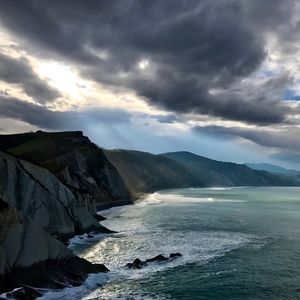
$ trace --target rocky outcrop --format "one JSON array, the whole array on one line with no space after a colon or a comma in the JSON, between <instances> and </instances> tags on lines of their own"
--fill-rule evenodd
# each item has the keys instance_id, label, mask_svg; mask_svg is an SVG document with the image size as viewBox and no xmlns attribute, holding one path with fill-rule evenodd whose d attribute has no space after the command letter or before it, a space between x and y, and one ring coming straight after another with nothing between
<instances>
[{"instance_id":1,"label":"rocky outcrop","mask_svg":"<svg viewBox=\"0 0 300 300\"><path fill-rule=\"evenodd\" d=\"M15 156L6 152L0 151L0 287L1 292L15 289L11 296L24 299L32 299L39 295L40 289L49 288L59 289L71 285L80 285L86 279L88 274L109 271L105 266L98 264L92 264L87 261L76 256L54 237L64 240L74 235L92 231L103 232L111 232L99 224L100 216L95 219L92 213L95 209L93 196L86 182L94 184L88 173L84 155L76 151L72 153L74 160L69 160L63 155L53 161L55 166L60 165L60 160L65 162L63 170L59 168L54 170L54 174L47 169ZM38 141L24 149L30 150L38 148L42 152L36 151L30 152L32 162L36 160L42 165L43 159L52 157L53 151L50 144L45 143L41 149ZM14 138L9 145L17 146L18 139ZM59 178L65 180L65 185ZM61 148L65 147L62 142ZM61 171L64 176L60 176Z\"/></svg>"},{"instance_id":2,"label":"rocky outcrop","mask_svg":"<svg viewBox=\"0 0 300 300\"><path fill-rule=\"evenodd\" d=\"M67 153L62 155L42 164L42 165L50 170L81 199L85 199L86 205L93 213L96 213L96 208L100 208L103 203L111 202L111 206L113 206L115 201L122 199L129 201L130 198L122 179L113 165L107 160L102 151L102 150L91 144L89 149L82 151L77 150L73 152ZM55 164L61 166L59 171L51 170L50 164Z\"/></svg>"},{"instance_id":3,"label":"rocky outcrop","mask_svg":"<svg viewBox=\"0 0 300 300\"><path fill-rule=\"evenodd\" d=\"M0 199L0 291L4 292L19 287L26 287L34 293L38 293L38 288L60 288L71 285L79 285L86 279L88 274L109 271L104 265L94 265L76 256L61 243L49 235L32 220L23 214L18 210L9 206L6 202Z\"/></svg>"},{"instance_id":4,"label":"rocky outcrop","mask_svg":"<svg viewBox=\"0 0 300 300\"><path fill-rule=\"evenodd\" d=\"M0 151L0 195L10 206L19 210L47 232L53 235L62 236L70 236L94 230L105 232L109 232L107 229L100 225L98 221L93 217L84 204L79 201L74 195L72 191L60 182L52 173L45 169L6 153Z\"/></svg>"},{"instance_id":5,"label":"rocky outcrop","mask_svg":"<svg viewBox=\"0 0 300 300\"><path fill-rule=\"evenodd\" d=\"M54 174L65 185L71 190L81 204L87 207L90 212L95 213L96 207L112 206L130 202L130 196L118 171L105 156L102 150L93 143L79 131L73 132L66 132L50 133L38 131L40 132L14 135L0 135L0 149L4 150L17 156L46 168Z\"/></svg>"},{"instance_id":6,"label":"rocky outcrop","mask_svg":"<svg viewBox=\"0 0 300 300\"><path fill-rule=\"evenodd\" d=\"M168 262L173 260L182 256L182 254L180 253L171 253L169 257L169 258L164 256L160 254L152 258L148 259L147 259L144 261L143 261L138 258L136 258L132 263L128 263L124 266L127 268L132 269L140 269L144 267L148 266L148 263L157 262Z\"/></svg>"}]
</instances>

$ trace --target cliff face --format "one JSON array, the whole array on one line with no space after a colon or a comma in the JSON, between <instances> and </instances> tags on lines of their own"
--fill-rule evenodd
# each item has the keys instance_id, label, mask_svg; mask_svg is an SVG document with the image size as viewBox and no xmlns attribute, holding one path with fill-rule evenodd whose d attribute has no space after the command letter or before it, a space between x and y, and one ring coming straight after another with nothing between
<instances>
[{"instance_id":1,"label":"cliff face","mask_svg":"<svg viewBox=\"0 0 300 300\"><path fill-rule=\"evenodd\" d=\"M70 284L77 285L82 283L86 278L88 273L108 271L103 265L93 265L75 256L60 242L50 236L32 220L16 209L11 207L4 201L0 197L0 291L6 291L16 287L29 286L36 288L60 288Z\"/></svg>"},{"instance_id":2,"label":"cliff face","mask_svg":"<svg viewBox=\"0 0 300 300\"><path fill-rule=\"evenodd\" d=\"M21 291L16 292L21 294L13 296L17 298L24 297L34 298L40 294L36 288L61 288L71 285L81 285L86 278L88 274L109 271L102 265L94 265L85 260L75 256L59 241L52 237L67 238L73 235L91 231L110 232L97 221L90 212L94 207L92 199L88 197L88 193L74 192L60 181L58 177L46 169L5 152L0 151L0 292L6 291L18 287L23 287ZM91 181L81 165L78 171L84 180ZM36 153L35 161L43 156ZM41 151L48 155L47 148Z\"/></svg>"},{"instance_id":3,"label":"cliff face","mask_svg":"<svg viewBox=\"0 0 300 300\"><path fill-rule=\"evenodd\" d=\"M107 232L107 230L98 223L87 209L84 201L80 202L74 195L71 190L65 186L50 172L45 169L0 151L0 195L10 206L19 210L25 215L30 218L38 225L46 231L54 235L73 235L92 230L95 230Z\"/></svg>"},{"instance_id":4,"label":"cliff face","mask_svg":"<svg viewBox=\"0 0 300 300\"><path fill-rule=\"evenodd\" d=\"M16 135L0 135L0 149L4 150L41 166L47 169L57 176L73 193L79 200L79 202L85 202L86 207L94 214L97 206L100 206L105 203L109 203L113 206L114 202L125 201L130 202L130 197L122 179L117 170L107 159L102 151L86 137L80 132L68 132L52 133L39 132Z\"/></svg>"}]
</instances>

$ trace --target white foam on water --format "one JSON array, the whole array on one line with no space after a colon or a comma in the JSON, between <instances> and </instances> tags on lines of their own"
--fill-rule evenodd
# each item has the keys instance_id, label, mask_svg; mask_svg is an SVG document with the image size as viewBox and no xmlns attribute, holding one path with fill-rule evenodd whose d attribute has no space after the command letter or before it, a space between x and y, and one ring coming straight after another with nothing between
<instances>
[{"instance_id":1,"label":"white foam on water","mask_svg":"<svg viewBox=\"0 0 300 300\"><path fill-rule=\"evenodd\" d=\"M154 300L167 299L152 295L146 294L139 291L134 291L129 287L121 286L117 283L153 276L157 273L180 266L190 264L205 264L212 260L225 255L229 252L251 243L256 237L252 235L238 232L214 231L192 231L172 230L151 222L151 210L157 206L175 203L204 203L227 202L242 202L238 200L218 199L211 197L192 197L175 194L155 193L147 196L140 204L112 208L99 212L108 219L102 222L107 227L118 232L110 235L94 236L92 245L86 236L77 237L73 239L71 245L88 243L88 248L81 252L80 256L94 263L103 263L112 271L107 274L96 274L90 275L85 283L81 287L67 288L57 293L51 292L44 295L41 299L129 299ZM144 260L151 258L159 254L166 256L179 251L183 256L171 261L158 263L149 263L147 267L138 270L125 268L126 264L137 258ZM220 275L223 271L219 272L214 275Z\"/></svg>"},{"instance_id":2,"label":"white foam on water","mask_svg":"<svg viewBox=\"0 0 300 300\"><path fill-rule=\"evenodd\" d=\"M230 190L234 188L230 187L209 187L207 188L190 188L188 189L194 191L209 190L213 190L211 191L217 190L215 191L220 190Z\"/></svg>"},{"instance_id":3,"label":"white foam on water","mask_svg":"<svg viewBox=\"0 0 300 300\"><path fill-rule=\"evenodd\" d=\"M129 288L125 289L121 287L109 286L108 286L101 289L95 290L91 293L81 298L83 300L106 300L111 299L127 300L131 299L138 300L166 300L171 298L159 295L151 294L140 291L134 291L130 289Z\"/></svg>"},{"instance_id":4,"label":"white foam on water","mask_svg":"<svg viewBox=\"0 0 300 300\"><path fill-rule=\"evenodd\" d=\"M12 298L9 294L15 292L19 291L17 290L22 290L22 288L18 288L14 289L6 293L4 293L0 294L0 299L4 299L13 300L16 298Z\"/></svg>"},{"instance_id":5,"label":"white foam on water","mask_svg":"<svg viewBox=\"0 0 300 300\"><path fill-rule=\"evenodd\" d=\"M231 250L236 249L250 242L252 235L223 232L186 232L180 233L163 231L151 232L138 232L134 235L126 234L122 236L108 237L93 247L83 255L84 258L95 263L103 263L110 269L117 272L119 276L130 278L139 278L150 274L151 273L158 272L181 265L192 263L205 263L213 259L224 255ZM130 270L124 267L127 263L132 262L136 257L145 260L160 254L167 256L175 252L180 252L183 256L169 262L155 263L149 263L148 266L139 270Z\"/></svg>"},{"instance_id":6,"label":"white foam on water","mask_svg":"<svg viewBox=\"0 0 300 300\"><path fill-rule=\"evenodd\" d=\"M116 214L111 218L103 222L105 226L118 232L103 239L83 253L82 257L94 263L104 263L109 269L117 272L119 276L127 278L137 278L178 266L191 263L205 263L212 259L225 255L227 252L240 247L250 242L253 236L247 234L221 231L217 232L207 231L169 231L164 229L146 221L145 218L151 218L151 207L149 205L155 196L156 205L161 205L167 202L169 198L174 199L174 195L154 193L142 203L130 206ZM167 263L151 263L148 267L138 270L129 270L123 267L128 263L137 258L144 260L160 254L167 256L175 252L181 252L183 256ZM161 202L156 202L158 196ZM205 201L214 201L212 198ZM194 200L199 199L190 197ZM183 199L179 195L178 198Z\"/></svg>"},{"instance_id":7,"label":"white foam on water","mask_svg":"<svg viewBox=\"0 0 300 300\"><path fill-rule=\"evenodd\" d=\"M126 277L136 277L143 276L147 273L155 272L181 265L196 262L205 262L216 257L221 256L230 251L250 242L253 236L245 234L232 232L208 232L190 231L186 232L176 231L167 231L152 224L147 224L144 219L151 218L151 205L161 205L171 203L198 203L227 202L240 202L240 200L220 199L216 199L212 197L200 198L161 193L157 192L149 195L141 202L137 204L124 207L113 208L105 211L107 220L102 223L109 228L118 232L103 239L83 253L82 257L94 263L104 263L110 270L119 270L118 272ZM181 252L184 256L168 263L158 264L151 264L146 268L139 270L127 270L123 266L138 257L143 260L162 254L166 256L174 252Z\"/></svg>"},{"instance_id":8,"label":"white foam on water","mask_svg":"<svg viewBox=\"0 0 300 300\"><path fill-rule=\"evenodd\" d=\"M147 196L143 201L136 205L144 205L164 203L223 203L221 202L228 203L242 203L246 201L244 200L228 199L223 199L212 197L204 197L194 196L196 197L187 196L176 194L169 194L156 192Z\"/></svg>"},{"instance_id":9,"label":"white foam on water","mask_svg":"<svg viewBox=\"0 0 300 300\"><path fill-rule=\"evenodd\" d=\"M101 286L106 282L108 281L110 275L101 273L102 274L90 274L85 282L81 286L77 287L66 288L60 291L50 291L46 293L41 297L37 298L39 299L48 300L57 299L55 300L76 299L84 299L84 296L89 294L97 287Z\"/></svg>"},{"instance_id":10,"label":"white foam on water","mask_svg":"<svg viewBox=\"0 0 300 300\"><path fill-rule=\"evenodd\" d=\"M113 272L110 274L91 274L87 279L82 286L76 287L68 288L58 291L49 291L42 296L37 299L42 300L95 300L122 299L126 300L130 299L145 300L167 300L167 298L155 295L151 295L140 291L136 291L119 288L117 288L112 284L117 280L125 280L119 274L115 274Z\"/></svg>"},{"instance_id":11,"label":"white foam on water","mask_svg":"<svg viewBox=\"0 0 300 300\"><path fill-rule=\"evenodd\" d=\"M99 233L95 234L89 233L91 234L83 233L85 234L75 236L69 240L69 244L68 248L72 249L79 245L83 245L94 244L94 243L99 241L102 239L106 238L108 235L109 234Z\"/></svg>"},{"instance_id":12,"label":"white foam on water","mask_svg":"<svg viewBox=\"0 0 300 300\"><path fill-rule=\"evenodd\" d=\"M111 207L111 208L99 211L97 213L106 218L113 218L113 217L118 215L127 210L129 210L127 209L133 206L131 205L122 205L124 206Z\"/></svg>"}]
</instances>

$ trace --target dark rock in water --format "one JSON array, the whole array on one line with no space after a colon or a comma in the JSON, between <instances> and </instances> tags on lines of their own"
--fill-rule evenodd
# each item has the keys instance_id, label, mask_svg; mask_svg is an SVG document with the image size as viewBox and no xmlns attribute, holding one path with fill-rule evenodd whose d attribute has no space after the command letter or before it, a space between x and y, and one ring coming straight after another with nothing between
<instances>
[{"instance_id":1,"label":"dark rock in water","mask_svg":"<svg viewBox=\"0 0 300 300\"><path fill-rule=\"evenodd\" d=\"M97 273L110 271L104 265L98 264L93 264L79 257L74 256L74 254L60 242L49 235L37 224L31 219L14 208L10 207L5 201L0 198L0 232L1 240L0 263L0 292L6 292L13 291L15 299L34 299L41 289L61 289L70 286L77 286L82 284L90 273ZM16 289L22 287L24 289Z\"/></svg>"},{"instance_id":2,"label":"dark rock in water","mask_svg":"<svg viewBox=\"0 0 300 300\"><path fill-rule=\"evenodd\" d=\"M88 233L87 238L93 238L93 235L89 234Z\"/></svg>"},{"instance_id":3,"label":"dark rock in water","mask_svg":"<svg viewBox=\"0 0 300 300\"><path fill-rule=\"evenodd\" d=\"M135 269L140 269L145 266L147 266L147 263L143 261L142 261L138 258L137 258L132 262L134 263L130 263L126 264L127 269L128 268Z\"/></svg>"},{"instance_id":4,"label":"dark rock in water","mask_svg":"<svg viewBox=\"0 0 300 300\"><path fill-rule=\"evenodd\" d=\"M74 256L60 260L49 260L37 263L28 267L19 267L12 269L12 273L10 275L12 282L14 282L16 286L34 287L34 290L39 291L39 289L62 289L69 286L80 286L87 278L88 274L93 273L107 272L109 271L103 264L93 264L81 258Z\"/></svg>"},{"instance_id":5,"label":"dark rock in water","mask_svg":"<svg viewBox=\"0 0 300 300\"><path fill-rule=\"evenodd\" d=\"M45 262L37 263L29 267L19 267L13 270L11 277L14 282L22 286L21 288L17 288L10 292L5 293L5 298L0 297L0 299L6 299L29 300L35 299L43 294L40 292L46 289L61 289L70 286L78 286L82 284L87 277L88 274L93 273L107 272L109 271L103 264L93 264L81 258L75 256L64 260L59 261L53 260L49 260Z\"/></svg>"},{"instance_id":6,"label":"dark rock in water","mask_svg":"<svg viewBox=\"0 0 300 300\"><path fill-rule=\"evenodd\" d=\"M132 262L134 263L127 263L125 267L132 269L140 269L148 265L147 263L156 262L171 261L171 260L182 256L182 254L178 252L179 253L171 253L168 259L167 257L166 257L162 255L161 254L154 257L146 260L147 261L143 261L138 258L137 258Z\"/></svg>"},{"instance_id":7,"label":"dark rock in water","mask_svg":"<svg viewBox=\"0 0 300 300\"><path fill-rule=\"evenodd\" d=\"M171 253L169 257L172 258L181 257L182 255L182 254L178 252L179 253Z\"/></svg>"},{"instance_id":8,"label":"dark rock in water","mask_svg":"<svg viewBox=\"0 0 300 300\"><path fill-rule=\"evenodd\" d=\"M32 288L26 287L23 287L15 289L13 291L5 293L3 296L0 296L0 299L7 299L26 300L32 300L42 296L42 292L41 294L39 291Z\"/></svg>"},{"instance_id":9,"label":"dark rock in water","mask_svg":"<svg viewBox=\"0 0 300 300\"><path fill-rule=\"evenodd\" d=\"M158 255L150 259L147 259L146 262L158 262L170 260L168 258L160 254L161 255Z\"/></svg>"},{"instance_id":10,"label":"dark rock in water","mask_svg":"<svg viewBox=\"0 0 300 300\"><path fill-rule=\"evenodd\" d=\"M82 258L76 257L78 256L74 256L69 259L67 264L66 266L66 270L68 273L75 274L81 274L83 273L88 274L93 273L108 272L109 270L105 265L101 264L93 264Z\"/></svg>"},{"instance_id":11,"label":"dark rock in water","mask_svg":"<svg viewBox=\"0 0 300 300\"><path fill-rule=\"evenodd\" d=\"M94 213L94 218L98 221L100 222L106 220L106 218L101 215L100 215L96 213L95 215Z\"/></svg>"}]
</instances>

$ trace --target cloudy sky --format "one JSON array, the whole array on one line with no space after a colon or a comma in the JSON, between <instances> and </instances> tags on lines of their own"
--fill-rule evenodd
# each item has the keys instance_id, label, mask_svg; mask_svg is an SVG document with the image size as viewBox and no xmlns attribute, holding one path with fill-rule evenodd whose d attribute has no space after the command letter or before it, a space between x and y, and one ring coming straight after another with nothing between
<instances>
[{"instance_id":1,"label":"cloudy sky","mask_svg":"<svg viewBox=\"0 0 300 300\"><path fill-rule=\"evenodd\" d=\"M156 153L180 150L187 150L216 159L240 162L269 162L300 170L300 72L300 2L291 0L150 0L76 0L0 0L0 133L10 133L41 129L50 131L65 130L81 130L99 145L108 148L122 148L143 150Z\"/></svg>"}]
</instances>

